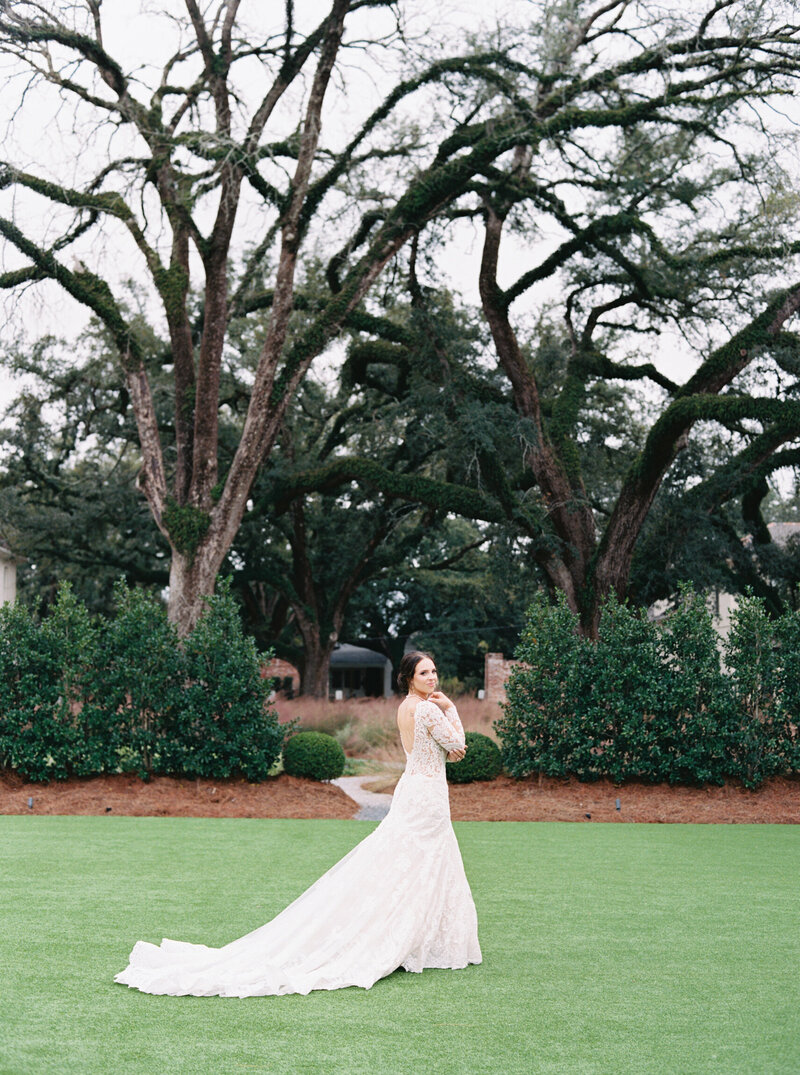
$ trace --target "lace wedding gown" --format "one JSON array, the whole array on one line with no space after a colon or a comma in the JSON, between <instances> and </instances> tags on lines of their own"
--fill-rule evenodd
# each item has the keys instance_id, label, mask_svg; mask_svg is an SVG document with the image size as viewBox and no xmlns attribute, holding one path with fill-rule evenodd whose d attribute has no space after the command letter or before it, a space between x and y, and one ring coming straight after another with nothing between
<instances>
[{"instance_id":1,"label":"lace wedding gown","mask_svg":"<svg viewBox=\"0 0 800 1075\"><path fill-rule=\"evenodd\" d=\"M357 986L367 988L400 967L416 973L426 968L462 968L481 961L476 913L450 817L445 761L447 751L465 746L463 728L454 706L444 713L431 701L419 701L414 714L414 742L387 816L378 827L272 921L221 948L164 939L160 946L139 940L133 948L128 966L114 980L151 994L240 997L297 993Z\"/></svg>"}]
</instances>

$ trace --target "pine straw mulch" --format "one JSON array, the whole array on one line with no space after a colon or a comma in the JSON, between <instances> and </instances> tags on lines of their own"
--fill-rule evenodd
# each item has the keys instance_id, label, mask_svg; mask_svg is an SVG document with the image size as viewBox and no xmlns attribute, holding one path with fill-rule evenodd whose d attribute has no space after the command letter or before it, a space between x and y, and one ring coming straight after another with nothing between
<instances>
[{"instance_id":1,"label":"pine straw mulch","mask_svg":"<svg viewBox=\"0 0 800 1075\"><path fill-rule=\"evenodd\" d=\"M755 792L736 785L701 788L652 786L632 782L617 786L606 780L590 784L554 778L516 780L502 776L493 781L449 786L452 820L513 821L595 821L729 823L800 823L800 779L774 777ZM107 814L137 816L168 816L349 819L357 812L357 805L337 786L281 775L256 785L239 780L208 781L156 776L146 783L132 775L122 774L54 782L48 785L26 783L14 773L0 772L0 814Z\"/></svg>"},{"instance_id":2,"label":"pine straw mulch","mask_svg":"<svg viewBox=\"0 0 800 1075\"><path fill-rule=\"evenodd\" d=\"M475 792L479 785L450 785L451 814L454 820L513 821L581 821L681 823L800 823L800 779L773 777L754 792L733 784L702 788L649 785L633 782L617 786L607 779L591 783L553 778L529 779L521 782L502 776L486 785L486 793ZM615 809L619 798L620 810Z\"/></svg>"},{"instance_id":3,"label":"pine straw mulch","mask_svg":"<svg viewBox=\"0 0 800 1075\"><path fill-rule=\"evenodd\" d=\"M356 804L340 789L332 785L281 774L258 784L251 784L244 780L194 780L156 775L146 782L131 774L120 774L55 781L47 785L26 783L17 774L0 773L0 814L109 814L133 816L290 818L321 818L350 819L357 809ZM33 801L32 809L27 805L30 797Z\"/></svg>"}]
</instances>

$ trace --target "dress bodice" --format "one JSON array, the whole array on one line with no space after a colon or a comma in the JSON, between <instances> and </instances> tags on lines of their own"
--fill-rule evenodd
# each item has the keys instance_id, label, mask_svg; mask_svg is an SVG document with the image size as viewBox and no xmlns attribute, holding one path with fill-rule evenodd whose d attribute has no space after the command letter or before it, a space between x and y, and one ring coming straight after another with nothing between
<instances>
[{"instance_id":1,"label":"dress bodice","mask_svg":"<svg viewBox=\"0 0 800 1075\"><path fill-rule=\"evenodd\" d=\"M465 744L464 731L455 706L451 705L444 713L435 703L421 699L417 704L414 715L414 741L411 753L406 755L407 759L405 773L409 775L421 774L430 777L445 777L445 764L447 753L455 749L463 749Z\"/></svg>"}]
</instances>

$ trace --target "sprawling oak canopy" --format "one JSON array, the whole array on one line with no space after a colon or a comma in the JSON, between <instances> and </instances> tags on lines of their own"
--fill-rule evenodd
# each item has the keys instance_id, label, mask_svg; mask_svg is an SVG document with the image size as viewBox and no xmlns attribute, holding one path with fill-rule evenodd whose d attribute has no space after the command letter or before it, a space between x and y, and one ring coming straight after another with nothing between
<instances>
[{"instance_id":1,"label":"sprawling oak canopy","mask_svg":"<svg viewBox=\"0 0 800 1075\"><path fill-rule=\"evenodd\" d=\"M756 356L787 345L786 325L800 307L800 283L791 263L797 250L773 225L794 218L789 198L776 207L777 173L760 175L765 159L736 140L769 132L763 105L793 90L800 68L800 29L794 3L711 0L689 8L615 0L542 0L523 27L500 27L486 49L423 46L388 65L398 77L371 112L343 111L332 125L329 105L345 101L352 81L347 48L358 48L373 69L402 41L404 4L380 0L329 0L314 24L300 26L294 3L286 0L281 26L244 24L239 0L172 4L177 46L156 77L107 48L101 0L68 3L0 3L0 49L35 82L52 85L66 109L128 139L120 157L113 137L92 175L71 186L21 160L0 162L0 189L20 191L61 210L61 233L38 233L12 196L0 231L19 259L0 279L6 289L54 280L103 323L113 339L136 418L142 457L140 486L172 552L169 608L184 631L191 627L241 523L256 475L276 441L289 403L312 363L346 327L389 338L368 307L370 292L383 270L413 243L412 264L427 228L439 235L466 217L484 232L479 287L483 310L517 410L534 431L524 453L540 502L516 501L500 478L497 497L472 501L477 517L513 516L547 537L536 545L540 565L593 629L601 594L623 588L639 533L664 475L696 422L759 419L766 453L800 433L795 412L731 398L736 378ZM597 379L648 379L670 398L624 482L601 536L576 458L574 436L588 382ZM114 279L91 260L91 236L125 257L135 251L168 328L175 391L172 441L157 426L147 361ZM735 332L710 344L696 373L684 385L645 363L612 356L612 339L708 312L718 301L721 317L737 316ZM566 282L564 317L572 349L566 377L547 412L515 324L514 305L545 280ZM220 376L231 347L231 325L250 317L260 342L241 433L229 466L220 472ZM306 300L297 272L301 253L324 232L330 256L324 295ZM331 460L316 480L367 478L403 496L402 480L359 461ZM524 237L531 263L500 284L500 241L511 226ZM452 484L427 493L460 512L466 491ZM745 190L771 196L774 213L757 220ZM756 294L768 266L781 265L778 294ZM708 206L730 193L731 202L714 222ZM763 467L764 454L754 450L752 468ZM251 243L242 259L241 228Z\"/></svg>"}]
</instances>

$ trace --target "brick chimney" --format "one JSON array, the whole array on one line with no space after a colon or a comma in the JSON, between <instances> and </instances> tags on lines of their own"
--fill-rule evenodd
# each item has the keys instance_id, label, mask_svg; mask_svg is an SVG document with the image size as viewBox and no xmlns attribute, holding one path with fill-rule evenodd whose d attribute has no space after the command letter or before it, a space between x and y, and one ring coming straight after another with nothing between
<instances>
[{"instance_id":1,"label":"brick chimney","mask_svg":"<svg viewBox=\"0 0 800 1075\"><path fill-rule=\"evenodd\" d=\"M511 659L505 659L502 653L486 653L485 658L484 685L486 701L501 702L506 701L505 683L512 669L518 662Z\"/></svg>"}]
</instances>

